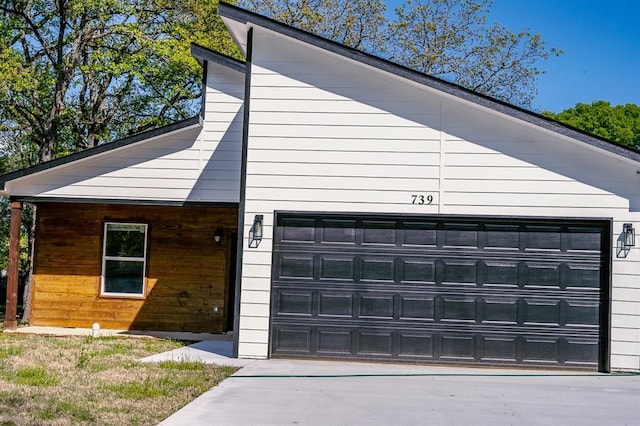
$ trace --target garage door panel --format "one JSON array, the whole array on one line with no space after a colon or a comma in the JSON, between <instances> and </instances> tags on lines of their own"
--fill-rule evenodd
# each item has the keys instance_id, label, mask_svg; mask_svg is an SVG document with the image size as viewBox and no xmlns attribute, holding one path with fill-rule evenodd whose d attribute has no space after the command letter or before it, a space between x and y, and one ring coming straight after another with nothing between
<instances>
[{"instance_id":1,"label":"garage door panel","mask_svg":"<svg viewBox=\"0 0 640 426\"><path fill-rule=\"evenodd\" d=\"M482 264L484 275L483 285L489 285L507 287L518 287L520 281L519 278L520 274L519 270L520 266L520 262L507 260L495 261L488 260L483 262Z\"/></svg>"},{"instance_id":2,"label":"garage door panel","mask_svg":"<svg viewBox=\"0 0 640 426\"><path fill-rule=\"evenodd\" d=\"M518 309L519 299L506 297L496 298L484 297L482 303L483 303L484 313L482 321L485 323L491 323L509 325L518 325Z\"/></svg>"},{"instance_id":3,"label":"garage door panel","mask_svg":"<svg viewBox=\"0 0 640 426\"><path fill-rule=\"evenodd\" d=\"M560 355L560 337L528 337L522 337L523 343L523 361L532 364L548 364L552 365L557 363Z\"/></svg>"},{"instance_id":4,"label":"garage door panel","mask_svg":"<svg viewBox=\"0 0 640 426\"><path fill-rule=\"evenodd\" d=\"M353 220L323 220L321 224L321 243L337 243L343 245L355 245L356 241L356 222Z\"/></svg>"},{"instance_id":5,"label":"garage door panel","mask_svg":"<svg viewBox=\"0 0 640 426\"><path fill-rule=\"evenodd\" d=\"M321 255L319 263L320 265L319 278L322 280L346 280L351 281L355 279L355 258L344 256L337 256Z\"/></svg>"},{"instance_id":6,"label":"garage door panel","mask_svg":"<svg viewBox=\"0 0 640 426\"><path fill-rule=\"evenodd\" d=\"M477 269L478 269L477 260L447 259L441 259L438 265L442 267L441 278L441 282L444 284L467 283L477 285L478 278Z\"/></svg>"},{"instance_id":7,"label":"garage door panel","mask_svg":"<svg viewBox=\"0 0 640 426\"><path fill-rule=\"evenodd\" d=\"M278 273L277 278L313 279L314 265L313 266L314 258L312 255L284 254L279 257Z\"/></svg>"},{"instance_id":8,"label":"garage door panel","mask_svg":"<svg viewBox=\"0 0 640 426\"><path fill-rule=\"evenodd\" d=\"M401 226L402 231L400 240L403 247L419 247L423 248L432 247L437 247L437 222L414 222L409 226Z\"/></svg>"},{"instance_id":9,"label":"garage door panel","mask_svg":"<svg viewBox=\"0 0 640 426\"><path fill-rule=\"evenodd\" d=\"M395 259L391 257L383 258L375 257L360 258L361 266L361 272L360 276L361 280L395 282Z\"/></svg>"},{"instance_id":10,"label":"garage door panel","mask_svg":"<svg viewBox=\"0 0 640 426\"><path fill-rule=\"evenodd\" d=\"M581 302L567 301L566 304L566 316L564 322L567 326L598 328L599 324L599 304L595 302Z\"/></svg>"},{"instance_id":11,"label":"garage door panel","mask_svg":"<svg viewBox=\"0 0 640 426\"><path fill-rule=\"evenodd\" d=\"M376 318L384 318L393 319L394 315L394 296L391 292L386 294L364 294L359 296L359 318L371 319Z\"/></svg>"},{"instance_id":12,"label":"garage door panel","mask_svg":"<svg viewBox=\"0 0 640 426\"><path fill-rule=\"evenodd\" d=\"M434 338L432 334L411 332L398 332L398 344L397 355L400 359L404 358L413 360L417 358L424 360L434 360Z\"/></svg>"},{"instance_id":13,"label":"garage door panel","mask_svg":"<svg viewBox=\"0 0 640 426\"><path fill-rule=\"evenodd\" d=\"M461 327L434 327L427 330L419 327L398 330L386 328L381 324L376 327L368 322L352 325L338 324L286 326L275 325L273 344L276 348L272 355L337 357L344 358L431 360L439 362L472 363L491 363L557 366L559 359L564 367L593 368L593 360L598 354L598 336L588 338L555 336L548 333L542 334L532 328L527 332L508 332L485 329L480 332L470 332L469 328Z\"/></svg>"},{"instance_id":14,"label":"garage door panel","mask_svg":"<svg viewBox=\"0 0 640 426\"><path fill-rule=\"evenodd\" d=\"M440 302L438 308L439 315L436 317L443 322L476 322L477 310L477 297L461 296L442 296L438 298Z\"/></svg>"},{"instance_id":15,"label":"garage door panel","mask_svg":"<svg viewBox=\"0 0 640 426\"><path fill-rule=\"evenodd\" d=\"M567 276L564 281L566 288L583 289L581 288L599 289L600 285L600 268L596 265L591 264L587 265L576 264L574 265L567 265Z\"/></svg>"},{"instance_id":16,"label":"garage door panel","mask_svg":"<svg viewBox=\"0 0 640 426\"><path fill-rule=\"evenodd\" d=\"M411 258L409 259L401 259L400 261L401 269L400 282L405 283L413 282L414 283L426 283L435 284L435 274L436 270L435 259L429 258Z\"/></svg>"},{"instance_id":17,"label":"garage door panel","mask_svg":"<svg viewBox=\"0 0 640 426\"><path fill-rule=\"evenodd\" d=\"M524 269L523 283L525 287L551 287L560 288L560 263L547 263L525 262L523 269Z\"/></svg>"},{"instance_id":18,"label":"garage door panel","mask_svg":"<svg viewBox=\"0 0 640 426\"><path fill-rule=\"evenodd\" d=\"M510 364L516 363L518 359L517 345L518 337L516 336L486 336L481 339L481 346L480 361L495 362Z\"/></svg>"},{"instance_id":19,"label":"garage door panel","mask_svg":"<svg viewBox=\"0 0 640 426\"><path fill-rule=\"evenodd\" d=\"M521 238L526 238L526 250L536 250L555 251L560 252L562 248L561 241L562 243L561 235L562 235L560 226L543 226L527 225L525 228L527 232L525 233L521 233Z\"/></svg>"},{"instance_id":20,"label":"garage door panel","mask_svg":"<svg viewBox=\"0 0 640 426\"><path fill-rule=\"evenodd\" d=\"M533 300L530 298L524 298L524 307L523 312L524 316L523 321L525 325L530 325L549 324L558 326L562 323L560 319L562 315L561 310L562 304L560 300Z\"/></svg>"},{"instance_id":21,"label":"garage door panel","mask_svg":"<svg viewBox=\"0 0 640 426\"><path fill-rule=\"evenodd\" d=\"M401 319L405 319L435 321L435 306L436 296L422 295L399 295L400 303L398 317Z\"/></svg>"},{"instance_id":22,"label":"garage door panel","mask_svg":"<svg viewBox=\"0 0 640 426\"><path fill-rule=\"evenodd\" d=\"M518 231L520 226L514 225L509 226L507 225L490 225L490 224L485 227L486 240L484 246L486 248L506 250L519 250L520 246L520 240Z\"/></svg>"},{"instance_id":23,"label":"garage door panel","mask_svg":"<svg viewBox=\"0 0 640 426\"><path fill-rule=\"evenodd\" d=\"M317 352L318 354L327 356L332 355L338 355L351 357L352 355L351 351L353 346L352 339L353 334L351 330L330 330L322 329L318 331L318 341Z\"/></svg>"},{"instance_id":24,"label":"garage door panel","mask_svg":"<svg viewBox=\"0 0 640 426\"><path fill-rule=\"evenodd\" d=\"M591 292L591 301L579 300L585 295L577 292L566 292L563 299L551 291L542 292L501 289L500 295L488 295L486 289L471 290L462 286L455 286L450 288L397 285L391 288L383 283L379 283L375 286L368 284L354 286L344 282L335 282L330 285L310 285L305 281L293 282L280 282L274 294L274 317L289 314L299 315L314 312L314 316L338 316L356 318L362 317L372 318L377 317L452 322L492 323L523 325L563 325L584 328L597 328L599 308L598 293Z\"/></svg>"},{"instance_id":25,"label":"garage door panel","mask_svg":"<svg viewBox=\"0 0 640 426\"><path fill-rule=\"evenodd\" d=\"M391 331L387 330L372 330L360 329L358 335L357 354L364 355L368 355L383 358L390 358L393 354L393 335Z\"/></svg>"},{"instance_id":26,"label":"garage door panel","mask_svg":"<svg viewBox=\"0 0 640 426\"><path fill-rule=\"evenodd\" d=\"M443 361L473 363L476 361L476 355L477 351L476 344L476 336L472 335L462 335L446 333L442 333L440 337L440 355L438 359Z\"/></svg>"},{"instance_id":27,"label":"garage door panel","mask_svg":"<svg viewBox=\"0 0 640 426\"><path fill-rule=\"evenodd\" d=\"M580 252L580 251L597 253L601 250L602 240L598 228L580 227L574 227L568 226L566 236L568 243L566 250Z\"/></svg>"},{"instance_id":28,"label":"garage door panel","mask_svg":"<svg viewBox=\"0 0 640 426\"><path fill-rule=\"evenodd\" d=\"M388 245L395 246L397 234L396 229L396 223L388 221L370 221L364 220L362 223L362 245Z\"/></svg>"},{"instance_id":29,"label":"garage door panel","mask_svg":"<svg viewBox=\"0 0 640 426\"><path fill-rule=\"evenodd\" d=\"M273 344L277 346L280 352L289 354L308 355L312 354L311 342L312 338L312 329L305 327L293 327L278 327L274 329L273 336Z\"/></svg>"},{"instance_id":30,"label":"garage door panel","mask_svg":"<svg viewBox=\"0 0 640 426\"><path fill-rule=\"evenodd\" d=\"M609 223L536 220L515 223L495 218L484 220L408 217L348 217L344 215L321 215L278 214L275 228L272 291L271 354L275 356L416 360L446 363L493 364L596 368L600 359L601 295L606 283L607 242L603 236Z\"/></svg>"},{"instance_id":31,"label":"garage door panel","mask_svg":"<svg viewBox=\"0 0 640 426\"><path fill-rule=\"evenodd\" d=\"M578 366L587 366L591 364L593 359L598 357L598 342L593 340L590 341L577 338L566 338L564 342L564 349L563 354L565 358L565 364L568 364Z\"/></svg>"},{"instance_id":32,"label":"garage door panel","mask_svg":"<svg viewBox=\"0 0 640 426\"><path fill-rule=\"evenodd\" d=\"M318 299L319 303L318 310L318 316L321 317L337 316L342 317L354 318L354 295L350 293L322 292L318 292Z\"/></svg>"},{"instance_id":33,"label":"garage door panel","mask_svg":"<svg viewBox=\"0 0 640 426\"><path fill-rule=\"evenodd\" d=\"M312 293L297 291L286 290L278 292L278 299L273 308L277 315L305 315L310 317L312 314L313 300Z\"/></svg>"},{"instance_id":34,"label":"garage door panel","mask_svg":"<svg viewBox=\"0 0 640 426\"><path fill-rule=\"evenodd\" d=\"M444 223L444 232L440 233L442 237L444 247L470 247L474 248L478 247L479 241L479 224L465 223L448 224Z\"/></svg>"},{"instance_id":35,"label":"garage door panel","mask_svg":"<svg viewBox=\"0 0 640 426\"><path fill-rule=\"evenodd\" d=\"M286 218L281 222L281 226L277 227L280 234L278 239L283 242L306 243L315 243L316 225L316 219L294 218Z\"/></svg>"}]
</instances>

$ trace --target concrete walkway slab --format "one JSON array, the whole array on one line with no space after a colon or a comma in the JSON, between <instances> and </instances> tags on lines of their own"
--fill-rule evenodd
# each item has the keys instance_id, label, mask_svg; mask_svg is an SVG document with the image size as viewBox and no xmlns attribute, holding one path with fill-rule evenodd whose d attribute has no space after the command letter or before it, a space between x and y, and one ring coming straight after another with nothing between
<instances>
[{"instance_id":1,"label":"concrete walkway slab","mask_svg":"<svg viewBox=\"0 0 640 426\"><path fill-rule=\"evenodd\" d=\"M179 348L166 352L149 356L141 359L142 362L158 362L170 360L173 361L202 362L208 364L226 365L238 367L242 367L250 364L252 360L232 358L233 341L211 340L206 340L191 345Z\"/></svg>"},{"instance_id":2,"label":"concrete walkway slab","mask_svg":"<svg viewBox=\"0 0 640 426\"><path fill-rule=\"evenodd\" d=\"M338 362L276 360L259 360L253 362L161 423L162 426L191 425L442 425L630 425L639 423L640 375L607 375L567 372L435 367L419 365L374 364Z\"/></svg>"}]
</instances>

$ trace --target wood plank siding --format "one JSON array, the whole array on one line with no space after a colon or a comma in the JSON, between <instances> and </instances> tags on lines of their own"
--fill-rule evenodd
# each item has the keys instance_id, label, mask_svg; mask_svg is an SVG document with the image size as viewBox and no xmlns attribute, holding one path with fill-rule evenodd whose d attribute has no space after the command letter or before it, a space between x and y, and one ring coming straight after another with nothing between
<instances>
[{"instance_id":1,"label":"wood plank siding","mask_svg":"<svg viewBox=\"0 0 640 426\"><path fill-rule=\"evenodd\" d=\"M35 258L31 324L70 327L90 327L96 321L104 328L205 332L226 332L227 314L226 308L229 295L230 247L236 242L232 237L237 228L237 208L142 206L58 203L38 204L37 223L38 237ZM145 298L100 297L101 263L104 221L122 221L148 224L148 247ZM221 243L215 243L213 237L217 229L224 230ZM219 307L218 313L214 313L214 305Z\"/></svg>"},{"instance_id":2,"label":"wood plank siding","mask_svg":"<svg viewBox=\"0 0 640 426\"><path fill-rule=\"evenodd\" d=\"M412 214L494 215L498 216L611 218L613 222L612 242L616 243L624 222L640 223L640 177L636 165L553 133L468 102L275 33L255 27L251 77L251 92L244 236L248 234L255 215L264 215L264 239L258 248L245 249L243 258L239 355L246 357L267 357L268 347L273 221L274 211L344 212ZM640 369L640 248L634 247L625 259L613 259L613 281L611 365L613 369ZM429 197L430 202L414 203L413 195Z\"/></svg>"}]
</instances>

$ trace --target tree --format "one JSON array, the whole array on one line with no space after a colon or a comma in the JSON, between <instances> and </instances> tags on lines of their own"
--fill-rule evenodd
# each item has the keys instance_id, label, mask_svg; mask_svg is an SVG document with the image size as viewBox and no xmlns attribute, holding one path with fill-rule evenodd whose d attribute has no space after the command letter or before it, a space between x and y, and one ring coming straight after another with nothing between
<instances>
[{"instance_id":1,"label":"tree","mask_svg":"<svg viewBox=\"0 0 640 426\"><path fill-rule=\"evenodd\" d=\"M242 6L259 13L273 18L281 22L357 49L371 52L380 50L384 44L384 30L386 23L384 13L386 6L382 0L354 0L350 1L340 0L244 0Z\"/></svg>"},{"instance_id":2,"label":"tree","mask_svg":"<svg viewBox=\"0 0 640 426\"><path fill-rule=\"evenodd\" d=\"M244 0L243 5L251 9L307 31L389 59L393 61L433 76L449 80L475 91L528 108L537 92L536 85L537 77L544 72L537 65L541 61L562 53L554 48L547 49L540 34L533 34L528 31L514 32L498 24L488 25L487 18L492 2L488 0L408 0L395 10L395 17L388 19L384 16L386 6L379 0L368 1L320 0Z\"/></svg>"},{"instance_id":3,"label":"tree","mask_svg":"<svg viewBox=\"0 0 640 426\"><path fill-rule=\"evenodd\" d=\"M0 4L0 82L0 132L20 133L28 142L38 147L38 161L47 161L59 155L87 148L141 129L164 124L194 115L199 105L201 70L188 52L191 41L233 53L232 42L216 15L217 1L207 0L175 2L168 0L142 2L130 0L3 0Z\"/></svg>"},{"instance_id":4,"label":"tree","mask_svg":"<svg viewBox=\"0 0 640 426\"><path fill-rule=\"evenodd\" d=\"M451 80L472 90L522 106L530 106L537 92L535 79L544 72L536 66L539 61L562 53L554 48L547 50L540 34L532 34L528 31L514 32L498 24L488 25L487 18L492 2L488 0L407 0L404 5L396 9L396 18L390 23L388 53L391 59L433 76Z\"/></svg>"},{"instance_id":5,"label":"tree","mask_svg":"<svg viewBox=\"0 0 640 426\"><path fill-rule=\"evenodd\" d=\"M581 130L621 144L627 145L640 150L640 106L633 104L620 105L612 106L608 101L598 100L590 104L578 103L573 107L556 114L551 112L546 112L542 114Z\"/></svg>"}]
</instances>

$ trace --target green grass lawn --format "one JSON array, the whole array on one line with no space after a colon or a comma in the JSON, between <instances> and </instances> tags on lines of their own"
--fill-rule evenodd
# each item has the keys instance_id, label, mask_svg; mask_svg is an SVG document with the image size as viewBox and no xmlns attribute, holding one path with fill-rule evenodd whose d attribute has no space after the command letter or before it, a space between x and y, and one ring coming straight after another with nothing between
<instances>
[{"instance_id":1,"label":"green grass lawn","mask_svg":"<svg viewBox=\"0 0 640 426\"><path fill-rule=\"evenodd\" d=\"M194 362L180 362L142 363L136 360L146 356L180 347L182 343L169 340L114 337L45 337L41 336L0 334L0 425L63 425L90 424L113 425L155 425L237 370L232 367L223 367Z\"/></svg>"}]
</instances>

